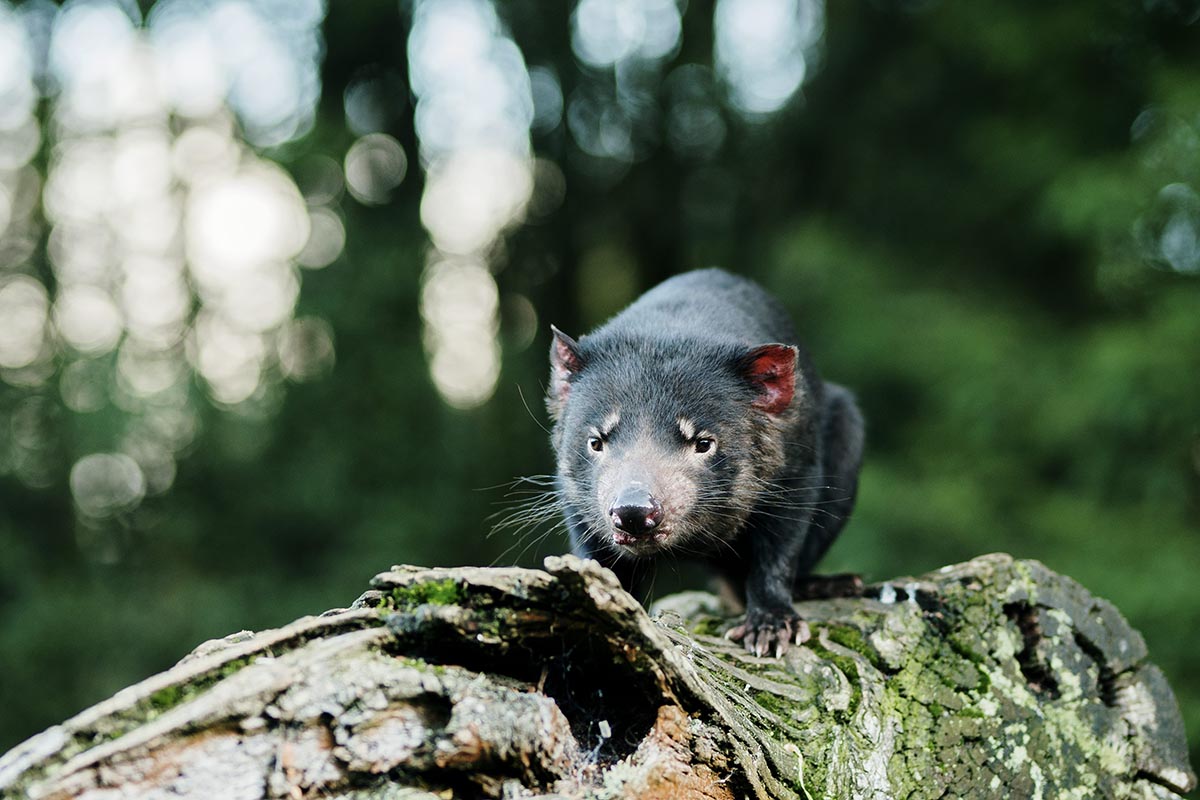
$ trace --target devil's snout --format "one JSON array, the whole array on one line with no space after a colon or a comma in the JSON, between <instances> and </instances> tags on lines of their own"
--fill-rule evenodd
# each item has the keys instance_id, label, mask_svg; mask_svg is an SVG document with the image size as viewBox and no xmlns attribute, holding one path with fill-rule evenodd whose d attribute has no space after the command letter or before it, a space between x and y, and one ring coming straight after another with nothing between
<instances>
[{"instance_id":1,"label":"devil's snout","mask_svg":"<svg viewBox=\"0 0 1200 800\"><path fill-rule=\"evenodd\" d=\"M614 527L620 531L635 537L646 535L660 524L663 511L661 503L645 488L637 487L629 487L620 491L609 509L610 518Z\"/></svg>"}]
</instances>

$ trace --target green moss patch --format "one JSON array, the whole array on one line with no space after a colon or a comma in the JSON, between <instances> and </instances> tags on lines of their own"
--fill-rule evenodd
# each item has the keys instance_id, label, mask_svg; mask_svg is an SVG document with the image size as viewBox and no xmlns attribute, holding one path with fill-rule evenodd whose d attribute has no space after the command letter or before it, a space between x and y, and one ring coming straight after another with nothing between
<instances>
[{"instance_id":1,"label":"green moss patch","mask_svg":"<svg viewBox=\"0 0 1200 800\"><path fill-rule=\"evenodd\" d=\"M829 640L838 644L863 656L877 671L886 672L887 667L879 653L868 643L859 629L853 627L841 625L829 625L825 629Z\"/></svg>"},{"instance_id":2,"label":"green moss patch","mask_svg":"<svg viewBox=\"0 0 1200 800\"><path fill-rule=\"evenodd\" d=\"M862 697L858 664L851 656L840 654L829 650L815 640L811 640L805 644L814 652L837 668L846 678L850 687L850 696L847 709L843 711L836 711L835 715L841 722L847 722L854 714L858 708Z\"/></svg>"},{"instance_id":3,"label":"green moss patch","mask_svg":"<svg viewBox=\"0 0 1200 800\"><path fill-rule=\"evenodd\" d=\"M394 609L399 610L411 609L421 605L452 605L458 603L464 596L462 589L454 578L445 580L424 582L396 588L391 591L391 598Z\"/></svg>"},{"instance_id":4,"label":"green moss patch","mask_svg":"<svg viewBox=\"0 0 1200 800\"><path fill-rule=\"evenodd\" d=\"M722 633L725 623L721 618L710 616L705 616L696 621L692 626L691 631L692 635L700 635L714 637L719 637Z\"/></svg>"}]
</instances>

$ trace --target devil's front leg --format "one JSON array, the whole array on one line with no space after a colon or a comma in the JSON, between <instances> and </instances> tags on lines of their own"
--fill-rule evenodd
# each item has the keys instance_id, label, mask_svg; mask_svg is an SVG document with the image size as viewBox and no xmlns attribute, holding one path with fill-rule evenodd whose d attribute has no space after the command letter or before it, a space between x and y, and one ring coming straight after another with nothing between
<instances>
[{"instance_id":1,"label":"devil's front leg","mask_svg":"<svg viewBox=\"0 0 1200 800\"><path fill-rule=\"evenodd\" d=\"M800 519L788 520L763 514L743 532L742 539L745 544L745 571L746 614L744 622L728 631L727 638L741 642L749 653L760 657L770 654L781 657L792 643L799 644L808 639L810 634L807 624L797 614L792 603L792 591L796 578L796 568L811 516L807 513Z\"/></svg>"}]
</instances>

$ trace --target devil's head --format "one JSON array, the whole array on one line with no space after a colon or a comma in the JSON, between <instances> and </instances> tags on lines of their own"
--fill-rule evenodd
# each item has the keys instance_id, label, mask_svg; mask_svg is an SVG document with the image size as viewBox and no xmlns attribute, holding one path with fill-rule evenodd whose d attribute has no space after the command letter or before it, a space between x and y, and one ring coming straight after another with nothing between
<instances>
[{"instance_id":1,"label":"devil's head","mask_svg":"<svg viewBox=\"0 0 1200 800\"><path fill-rule=\"evenodd\" d=\"M598 335L576 341L554 328L547 406L555 423L552 435L566 511L591 539L629 555L649 555L665 550L709 550L733 538L784 461L784 433L805 404L803 380L798 381L797 348L782 344L740 346L717 341L703 342L666 336Z\"/></svg>"}]
</instances>

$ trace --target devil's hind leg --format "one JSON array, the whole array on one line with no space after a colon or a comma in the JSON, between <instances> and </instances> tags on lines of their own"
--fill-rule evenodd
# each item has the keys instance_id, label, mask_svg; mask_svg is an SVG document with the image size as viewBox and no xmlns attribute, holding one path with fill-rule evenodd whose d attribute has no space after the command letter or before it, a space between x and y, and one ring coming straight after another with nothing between
<instances>
[{"instance_id":1,"label":"devil's hind leg","mask_svg":"<svg viewBox=\"0 0 1200 800\"><path fill-rule=\"evenodd\" d=\"M854 507L864 447L864 422L853 395L850 391L836 384L826 383L822 434L822 482L824 486L820 501L813 515L799 561L798 577L805 576L825 553L846 523Z\"/></svg>"}]
</instances>

